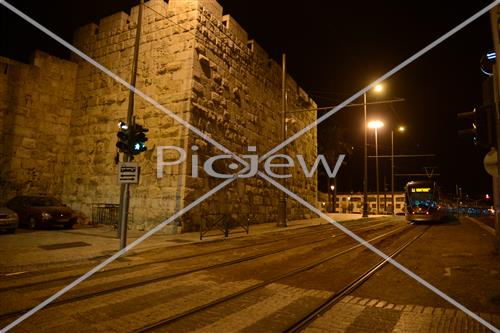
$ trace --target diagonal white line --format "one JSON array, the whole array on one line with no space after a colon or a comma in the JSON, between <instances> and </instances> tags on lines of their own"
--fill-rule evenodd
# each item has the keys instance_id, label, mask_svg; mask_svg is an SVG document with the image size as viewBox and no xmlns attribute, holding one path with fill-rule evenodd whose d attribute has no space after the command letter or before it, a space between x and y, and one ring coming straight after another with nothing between
<instances>
[{"instance_id":1,"label":"diagonal white line","mask_svg":"<svg viewBox=\"0 0 500 333\"><path fill-rule=\"evenodd\" d=\"M113 72L87 55L83 52L66 41L33 19L4 0L1 0L0 4L4 6L20 17L40 30L89 63L109 76L120 84L124 86L164 113L202 138L223 152L230 155L244 166L247 167L249 166L247 162L218 142L165 107L160 104L155 100L140 90L130 84Z\"/></svg>"},{"instance_id":2,"label":"diagonal white line","mask_svg":"<svg viewBox=\"0 0 500 333\"><path fill-rule=\"evenodd\" d=\"M200 197L176 213L166 220L159 224L136 240L131 243L123 249L119 251L65 287L54 294L38 305L27 312L11 323L0 330L0 333L5 333L17 325L45 307L52 302L82 282L87 279L106 266L121 256L126 253L151 236L173 221L189 211L200 203L214 194L232 182L237 179L236 175L235 177L227 179L219 184L211 190Z\"/></svg>"},{"instance_id":3,"label":"diagonal white line","mask_svg":"<svg viewBox=\"0 0 500 333\"><path fill-rule=\"evenodd\" d=\"M495 6L500 3L500 0L496 0L473 15L419 51L383 75L373 82L350 97L340 104L323 115L315 121L311 123L263 155L259 158L259 162L264 160L277 152L306 133L311 129L317 126L322 122L346 106L378 84L387 79L422 56L471 23Z\"/></svg>"},{"instance_id":4,"label":"diagonal white line","mask_svg":"<svg viewBox=\"0 0 500 333\"><path fill-rule=\"evenodd\" d=\"M236 160L246 167L237 174L244 173L250 166L247 162L213 139L172 112L144 93L127 82L104 66L100 64L72 45L68 43L45 27L5 1L0 0L0 4L4 6L49 36L57 41L112 78L116 81L129 89L149 103L169 116L225 153L230 155ZM0 333L6 332L42 309L53 301L85 280L90 277L98 271L112 262L160 230L165 226L184 214L209 197L236 179L237 175L226 180L172 216L155 227L123 249L117 252L112 256L41 303L2 329Z\"/></svg>"},{"instance_id":5,"label":"diagonal white line","mask_svg":"<svg viewBox=\"0 0 500 333\"><path fill-rule=\"evenodd\" d=\"M388 262L413 279L439 296L471 317L492 331L498 333L500 333L500 330L446 294L395 260L391 258L374 246L345 227L340 224L308 202L296 194L292 192L264 173L259 171L258 175L286 194L294 199L322 218L327 221L362 245Z\"/></svg>"}]
</instances>

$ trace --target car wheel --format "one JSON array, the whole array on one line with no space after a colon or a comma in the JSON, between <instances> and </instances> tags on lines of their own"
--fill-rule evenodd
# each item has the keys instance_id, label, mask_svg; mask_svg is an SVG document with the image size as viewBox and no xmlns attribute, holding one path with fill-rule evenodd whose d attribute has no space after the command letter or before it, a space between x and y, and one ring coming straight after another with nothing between
<instances>
[{"instance_id":1,"label":"car wheel","mask_svg":"<svg viewBox=\"0 0 500 333\"><path fill-rule=\"evenodd\" d=\"M31 217L29 220L28 225L29 229L35 229L36 227L36 222L35 218Z\"/></svg>"}]
</instances>

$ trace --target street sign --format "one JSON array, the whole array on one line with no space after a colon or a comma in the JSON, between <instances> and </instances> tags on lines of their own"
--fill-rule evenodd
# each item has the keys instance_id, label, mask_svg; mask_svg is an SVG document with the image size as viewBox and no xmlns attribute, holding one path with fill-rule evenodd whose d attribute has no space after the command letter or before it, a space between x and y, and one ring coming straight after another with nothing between
<instances>
[{"instance_id":1,"label":"street sign","mask_svg":"<svg viewBox=\"0 0 500 333\"><path fill-rule=\"evenodd\" d=\"M492 176L498 176L497 157L497 153L496 149L492 148L486 155L483 161L484 167L487 173L491 175Z\"/></svg>"},{"instance_id":2,"label":"street sign","mask_svg":"<svg viewBox=\"0 0 500 333\"><path fill-rule=\"evenodd\" d=\"M138 163L130 162L121 162L118 166L118 182L122 184L129 183L133 183L137 184L138 183L139 175L139 168Z\"/></svg>"}]
</instances>

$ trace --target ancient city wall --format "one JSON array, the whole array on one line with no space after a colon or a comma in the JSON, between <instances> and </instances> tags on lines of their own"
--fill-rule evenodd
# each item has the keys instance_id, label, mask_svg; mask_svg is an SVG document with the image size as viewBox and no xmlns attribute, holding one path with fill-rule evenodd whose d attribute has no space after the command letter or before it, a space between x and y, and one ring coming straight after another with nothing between
<instances>
[{"instance_id":1,"label":"ancient city wall","mask_svg":"<svg viewBox=\"0 0 500 333\"><path fill-rule=\"evenodd\" d=\"M281 68L245 31L230 15L223 15L223 8L214 0L150 0L145 4L136 87L166 108L238 154L247 154L247 146L257 146L257 154L263 154L282 141ZM115 146L118 121L126 119L129 90L92 65L76 56L69 62L38 53L32 66L0 60L0 126L2 138L1 160L5 161L0 180L12 192L26 193L41 188L43 192L60 196L73 208L91 215L93 205L100 203L118 203L119 197ZM131 186L131 221L134 228L146 229L162 221L218 184L219 180L207 176L201 167L206 159L221 152L141 98L136 96L135 121L149 129L148 151L134 158L141 166L140 184ZM254 223L277 221L280 192L261 178L238 179L186 215L181 221L183 230L195 230L205 217L227 214L241 221L251 216ZM137 25L138 7L133 7L129 13L120 12L79 28L74 35L75 46L127 82L130 78L133 48ZM316 134L314 129L282 150L295 159L296 168L286 186L312 203L316 203L316 177L307 178L300 172L295 154L303 154L308 166L312 165L317 153ZM178 146L189 152L186 163L165 168L163 178L157 178L157 148L161 146ZM315 108L315 104L289 75L287 80L288 110ZM315 112L289 112L287 119L287 137L315 119ZM289 220L310 216L306 209L289 199L288 210ZM198 146L199 164L199 178L191 176L192 145ZM164 160L175 159L177 154L167 153ZM217 166L228 172L227 164Z\"/></svg>"},{"instance_id":2,"label":"ancient city wall","mask_svg":"<svg viewBox=\"0 0 500 333\"><path fill-rule=\"evenodd\" d=\"M67 145L69 133L69 125L73 106L74 84L77 69L75 64L37 51L33 56L32 63L26 64L0 57L0 206L12 197L18 194L33 194L48 193L58 196L62 194L64 167L64 162L68 155Z\"/></svg>"},{"instance_id":3,"label":"ancient city wall","mask_svg":"<svg viewBox=\"0 0 500 333\"><path fill-rule=\"evenodd\" d=\"M261 155L283 141L282 132L281 78L282 74L281 66L271 59L256 41L248 40L248 35L240 25L229 15L222 15L222 7L206 6L202 3L199 10L193 80L192 111L192 123L210 134L228 148L240 154L246 154L248 146L257 146L257 154ZM278 218L278 204L281 193L262 179L251 178L238 180L203 204L194 213L196 221L211 213L237 215L241 221L248 214L252 220L257 222L274 221ZM294 157L298 153L303 154L309 166L317 153L315 129L280 152ZM286 182L288 187L311 202L316 203L316 177L308 179L296 168L292 178ZM310 109L317 106L289 75L287 81L288 109ZM287 136L291 135L315 119L315 112L288 113ZM187 186L193 199L198 197L211 187L197 179L193 179L188 175ZM289 219L309 217L308 211L290 199L287 206ZM204 146L198 151L198 155L205 155L205 159L215 153L214 147ZM191 137L190 144L199 144L196 137Z\"/></svg>"},{"instance_id":4,"label":"ancient city wall","mask_svg":"<svg viewBox=\"0 0 500 333\"><path fill-rule=\"evenodd\" d=\"M73 57L78 64L75 113L71 125L71 144L76 150L76 158L68 162L65 184L65 198L73 206L89 214L93 203L118 203L119 187L117 180L117 167L115 163L117 123L121 120L126 120L129 90L83 60ZM189 120L190 81L192 66L194 36L171 22L185 20L194 15L194 9L183 0L169 6L164 1L149 1L144 11L137 81L137 88L184 119ZM131 189L131 220L139 228L145 228L162 221L182 206L183 179L185 174L184 166L177 168L160 179L156 179L156 146L167 145L184 146L187 141L187 131L160 111L136 97L135 121L149 128L148 152L135 158L141 165L141 183ZM130 77L138 11L138 7L133 7L130 14L121 12L100 20L99 24L90 24L79 29L75 34L74 44L88 55L128 82ZM82 170L82 164L90 167Z\"/></svg>"}]
</instances>

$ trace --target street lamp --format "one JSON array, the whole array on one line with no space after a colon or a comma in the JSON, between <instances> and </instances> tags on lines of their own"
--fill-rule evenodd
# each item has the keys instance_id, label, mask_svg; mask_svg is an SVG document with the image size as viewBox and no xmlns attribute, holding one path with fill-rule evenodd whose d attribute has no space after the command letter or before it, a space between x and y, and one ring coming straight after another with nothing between
<instances>
[{"instance_id":1,"label":"street lamp","mask_svg":"<svg viewBox=\"0 0 500 333\"><path fill-rule=\"evenodd\" d=\"M395 215L395 206L394 179L394 130L391 130L391 187L392 207L392 215ZM398 128L398 132L403 132L405 131L405 127L403 126L399 126Z\"/></svg>"},{"instance_id":2,"label":"street lamp","mask_svg":"<svg viewBox=\"0 0 500 333\"><path fill-rule=\"evenodd\" d=\"M383 122L376 120L377 121L372 121L368 123L368 127L372 129L375 129L375 148L376 154L375 152L376 166L376 204L377 214L379 214L379 176L378 155L378 128L380 128L384 126Z\"/></svg>"},{"instance_id":3,"label":"street lamp","mask_svg":"<svg viewBox=\"0 0 500 333\"><path fill-rule=\"evenodd\" d=\"M332 212L335 213L336 213L336 200L335 189L335 185L331 185L330 187L331 191L332 205Z\"/></svg>"},{"instance_id":4,"label":"street lamp","mask_svg":"<svg viewBox=\"0 0 500 333\"><path fill-rule=\"evenodd\" d=\"M363 190L363 212L362 217L368 217L368 158L367 149L368 145L367 140L367 129L368 125L367 120L367 91L363 95L364 101L363 99L364 115L364 167ZM374 91L378 93L382 92L383 86L379 84L374 87Z\"/></svg>"}]
</instances>

